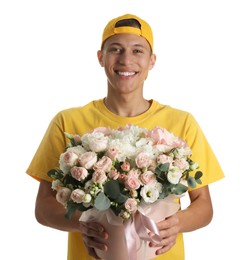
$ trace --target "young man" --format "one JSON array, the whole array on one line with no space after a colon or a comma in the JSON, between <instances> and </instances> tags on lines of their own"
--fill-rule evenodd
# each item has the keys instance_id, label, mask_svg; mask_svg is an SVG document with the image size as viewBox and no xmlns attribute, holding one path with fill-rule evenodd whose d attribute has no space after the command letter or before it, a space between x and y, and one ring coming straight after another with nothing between
<instances>
[{"instance_id":1,"label":"young man","mask_svg":"<svg viewBox=\"0 0 251 260\"><path fill-rule=\"evenodd\" d=\"M106 245L96 242L95 237L102 237L109 240L109 235L98 223L80 223L79 219L81 212L75 213L70 220L64 218L65 208L55 200L55 193L51 187L51 180L47 174L49 170L58 166L58 160L68 141L65 137L64 132L82 135L97 127L104 126L115 128L131 124L150 129L156 126L163 127L186 141L193 151L193 160L198 162L203 173L202 184L189 191L190 205L187 209L181 210L157 224L162 239L159 244L150 243L150 246L156 247L156 259L163 260L184 260L184 253L182 233L192 231L203 227L209 224L213 215L213 209L208 185L224 177L223 173L217 160L196 120L190 113L161 104L154 100L145 100L143 93L143 87L149 71L155 66L156 56L154 52L152 29L145 21L135 15L127 14L110 21L104 29L101 47L97 54L100 65L104 68L107 78L107 96L103 99L95 100L84 106L72 108L61 111L53 118L35 155L27 170L28 174L40 181L40 185L37 196L36 205L36 218L42 225L69 232L68 241L68 260L87 260L97 258L94 249L109 250Z\"/></svg>"}]
</instances>

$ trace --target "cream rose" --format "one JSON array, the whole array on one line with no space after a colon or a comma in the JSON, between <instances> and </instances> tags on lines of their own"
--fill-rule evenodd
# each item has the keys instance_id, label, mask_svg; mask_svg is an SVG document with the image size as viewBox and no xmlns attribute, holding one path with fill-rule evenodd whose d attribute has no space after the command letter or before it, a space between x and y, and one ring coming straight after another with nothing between
<instances>
[{"instance_id":1,"label":"cream rose","mask_svg":"<svg viewBox=\"0 0 251 260\"><path fill-rule=\"evenodd\" d=\"M125 180L125 184L124 182L126 188L130 190L135 190L139 188L140 186L140 182L138 178L134 176L127 176L129 177Z\"/></svg>"},{"instance_id":2,"label":"cream rose","mask_svg":"<svg viewBox=\"0 0 251 260\"><path fill-rule=\"evenodd\" d=\"M73 178L74 178L79 181L84 180L88 175L88 171L83 167L79 167L75 166L73 167L72 167L70 171Z\"/></svg>"},{"instance_id":3,"label":"cream rose","mask_svg":"<svg viewBox=\"0 0 251 260\"><path fill-rule=\"evenodd\" d=\"M109 172L111 169L112 165L112 161L109 157L105 156L104 156L94 164L93 167L94 170L101 170L105 172Z\"/></svg>"},{"instance_id":4,"label":"cream rose","mask_svg":"<svg viewBox=\"0 0 251 260\"><path fill-rule=\"evenodd\" d=\"M126 210L130 213L131 213L131 214L136 212L137 210L137 201L134 199L130 198L126 200L125 205Z\"/></svg>"},{"instance_id":5,"label":"cream rose","mask_svg":"<svg viewBox=\"0 0 251 260\"><path fill-rule=\"evenodd\" d=\"M137 166L141 169L146 168L151 164L151 160L148 155L148 154L144 152L140 152L136 157L135 161Z\"/></svg>"},{"instance_id":6,"label":"cream rose","mask_svg":"<svg viewBox=\"0 0 251 260\"><path fill-rule=\"evenodd\" d=\"M86 193L82 190L80 189L76 189L74 190L73 190L70 197L72 200L73 201L77 203L81 203L83 202L83 198L85 194Z\"/></svg>"},{"instance_id":7,"label":"cream rose","mask_svg":"<svg viewBox=\"0 0 251 260\"><path fill-rule=\"evenodd\" d=\"M71 190L68 188L64 187L60 187L57 192L56 195L56 200L63 205L66 206L67 202L69 199L71 195Z\"/></svg>"},{"instance_id":8,"label":"cream rose","mask_svg":"<svg viewBox=\"0 0 251 260\"><path fill-rule=\"evenodd\" d=\"M93 174L92 179L94 183L97 183L104 184L107 179L106 173L102 170L96 170Z\"/></svg>"},{"instance_id":9,"label":"cream rose","mask_svg":"<svg viewBox=\"0 0 251 260\"><path fill-rule=\"evenodd\" d=\"M182 173L179 169L178 167L174 167L168 171L167 176L168 181L173 184L178 184L182 175Z\"/></svg>"},{"instance_id":10,"label":"cream rose","mask_svg":"<svg viewBox=\"0 0 251 260\"><path fill-rule=\"evenodd\" d=\"M97 156L95 152L87 152L83 154L78 158L78 161L80 165L81 166L87 169L89 169L93 167L93 166L97 161Z\"/></svg>"},{"instance_id":11,"label":"cream rose","mask_svg":"<svg viewBox=\"0 0 251 260\"><path fill-rule=\"evenodd\" d=\"M149 184L156 181L156 177L154 173L151 171L145 171L145 172L141 174L139 178L142 184L145 185Z\"/></svg>"}]
</instances>

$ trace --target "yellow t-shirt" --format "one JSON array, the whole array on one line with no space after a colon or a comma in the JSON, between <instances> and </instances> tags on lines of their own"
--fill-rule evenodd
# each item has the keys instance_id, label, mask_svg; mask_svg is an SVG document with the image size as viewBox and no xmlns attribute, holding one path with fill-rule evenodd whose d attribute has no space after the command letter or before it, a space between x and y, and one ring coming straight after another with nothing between
<instances>
[{"instance_id":1,"label":"yellow t-shirt","mask_svg":"<svg viewBox=\"0 0 251 260\"><path fill-rule=\"evenodd\" d=\"M197 187L204 186L221 179L224 175L216 157L215 156L202 131L195 119L190 113L161 104L153 100L150 108L144 113L135 117L124 117L114 114L108 110L104 104L102 99L93 101L82 107L77 107L64 110L60 112L53 118L26 172L37 180L44 179L48 181L52 181L47 174L49 170L58 166L60 153L61 155L69 141L65 137L64 132L82 135L91 130L97 127L107 126L114 128L128 124L132 124L151 129L157 126L165 128L170 132L178 136L186 141L192 150L192 159L198 163L203 174L202 179L202 185ZM92 260L85 250L80 233L69 233L68 238L68 260ZM154 259L160 260L184 260L184 252L183 237L181 233L178 236L175 246L168 252Z\"/></svg>"}]
</instances>

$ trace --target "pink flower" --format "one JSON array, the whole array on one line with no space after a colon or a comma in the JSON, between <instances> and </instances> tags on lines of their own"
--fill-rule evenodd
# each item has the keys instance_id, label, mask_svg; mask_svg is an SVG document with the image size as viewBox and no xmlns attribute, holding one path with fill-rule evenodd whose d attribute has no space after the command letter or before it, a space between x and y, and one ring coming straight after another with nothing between
<instances>
[{"instance_id":1,"label":"pink flower","mask_svg":"<svg viewBox=\"0 0 251 260\"><path fill-rule=\"evenodd\" d=\"M69 199L71 194L71 190L68 188L64 187L60 187L57 192L56 195L56 200L63 205L66 206L67 202Z\"/></svg>"},{"instance_id":2,"label":"pink flower","mask_svg":"<svg viewBox=\"0 0 251 260\"><path fill-rule=\"evenodd\" d=\"M112 161L109 157L105 156L104 156L94 164L93 167L94 170L101 170L105 172L109 172L112 166Z\"/></svg>"},{"instance_id":3,"label":"pink flower","mask_svg":"<svg viewBox=\"0 0 251 260\"><path fill-rule=\"evenodd\" d=\"M172 163L173 159L174 158L165 154L160 154L157 158L157 163L162 164L168 163Z\"/></svg>"},{"instance_id":4,"label":"pink flower","mask_svg":"<svg viewBox=\"0 0 251 260\"><path fill-rule=\"evenodd\" d=\"M130 190L135 190L139 188L140 186L140 182L138 178L134 176L128 176L124 183L126 188Z\"/></svg>"},{"instance_id":5,"label":"pink flower","mask_svg":"<svg viewBox=\"0 0 251 260\"><path fill-rule=\"evenodd\" d=\"M93 168L92 167L97 161L97 156L95 152L87 152L83 154L79 157L78 161L80 165L81 166L87 169Z\"/></svg>"},{"instance_id":6,"label":"pink flower","mask_svg":"<svg viewBox=\"0 0 251 260\"><path fill-rule=\"evenodd\" d=\"M83 167L79 167L75 166L73 167L72 167L70 171L73 178L74 178L79 181L84 180L88 175L88 171Z\"/></svg>"},{"instance_id":7,"label":"pink flower","mask_svg":"<svg viewBox=\"0 0 251 260\"><path fill-rule=\"evenodd\" d=\"M185 171L185 170L189 169L189 164L186 160L185 158L177 158L176 160L175 158L173 165L178 167L181 171Z\"/></svg>"},{"instance_id":8,"label":"pink flower","mask_svg":"<svg viewBox=\"0 0 251 260\"><path fill-rule=\"evenodd\" d=\"M66 151L65 153L61 154L60 159L62 162L69 166L72 166L76 164L77 163L78 155L74 152L70 150L71 151Z\"/></svg>"},{"instance_id":9,"label":"pink flower","mask_svg":"<svg viewBox=\"0 0 251 260\"><path fill-rule=\"evenodd\" d=\"M139 178L139 176L141 173L142 172L138 169L133 168L133 169L130 170L127 175L128 177L131 176L136 177L134 178Z\"/></svg>"},{"instance_id":10,"label":"pink flower","mask_svg":"<svg viewBox=\"0 0 251 260\"><path fill-rule=\"evenodd\" d=\"M97 136L93 135L95 136L90 137L89 144L88 142L90 150L94 152L101 152L106 150L108 143L108 139L107 137L102 135L98 136Z\"/></svg>"},{"instance_id":11,"label":"pink flower","mask_svg":"<svg viewBox=\"0 0 251 260\"><path fill-rule=\"evenodd\" d=\"M111 170L108 174L108 176L109 178L114 180L118 179L120 174L119 173L116 169L111 169Z\"/></svg>"},{"instance_id":12,"label":"pink flower","mask_svg":"<svg viewBox=\"0 0 251 260\"><path fill-rule=\"evenodd\" d=\"M81 203L83 202L83 198L85 194L86 193L82 190L80 189L76 189L72 191L70 199L71 197L72 201L76 202L77 203Z\"/></svg>"},{"instance_id":13,"label":"pink flower","mask_svg":"<svg viewBox=\"0 0 251 260\"><path fill-rule=\"evenodd\" d=\"M136 200L132 198L128 198L125 203L125 207L128 212L131 213L131 214L136 212L137 210L137 202Z\"/></svg>"},{"instance_id":14,"label":"pink flower","mask_svg":"<svg viewBox=\"0 0 251 260\"><path fill-rule=\"evenodd\" d=\"M107 179L106 173L102 170L96 170L93 174L92 179L94 183L104 184Z\"/></svg>"},{"instance_id":15,"label":"pink flower","mask_svg":"<svg viewBox=\"0 0 251 260\"><path fill-rule=\"evenodd\" d=\"M106 157L107 155L110 159L111 157L111 160L116 160L117 158L117 157L119 150L117 147L112 147L108 148L108 149L106 153Z\"/></svg>"},{"instance_id":16,"label":"pink flower","mask_svg":"<svg viewBox=\"0 0 251 260\"><path fill-rule=\"evenodd\" d=\"M122 163L121 168L123 171L128 172L130 169L130 163L126 161Z\"/></svg>"},{"instance_id":17,"label":"pink flower","mask_svg":"<svg viewBox=\"0 0 251 260\"><path fill-rule=\"evenodd\" d=\"M144 152L140 152L136 157L135 161L137 166L141 169L146 168L151 164L151 160L148 155Z\"/></svg>"},{"instance_id":18,"label":"pink flower","mask_svg":"<svg viewBox=\"0 0 251 260\"><path fill-rule=\"evenodd\" d=\"M145 171L145 172L141 174L139 178L143 185L147 185L155 181L156 181L156 177L154 173L151 171Z\"/></svg>"},{"instance_id":19,"label":"pink flower","mask_svg":"<svg viewBox=\"0 0 251 260\"><path fill-rule=\"evenodd\" d=\"M169 132L164 128L159 127L155 127L148 133L148 137L152 139L153 140L153 144L162 144L170 146L173 146L174 143L177 142L178 138L171 133ZM175 147L177 146L176 144Z\"/></svg>"}]
</instances>

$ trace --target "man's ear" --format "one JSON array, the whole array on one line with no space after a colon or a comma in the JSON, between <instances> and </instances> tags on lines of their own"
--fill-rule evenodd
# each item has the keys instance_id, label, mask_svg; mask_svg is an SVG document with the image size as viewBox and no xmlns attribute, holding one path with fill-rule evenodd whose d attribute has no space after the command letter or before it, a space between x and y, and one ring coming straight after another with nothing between
<instances>
[{"instance_id":1,"label":"man's ear","mask_svg":"<svg viewBox=\"0 0 251 260\"><path fill-rule=\"evenodd\" d=\"M156 62L156 54L152 54L150 60L149 66L149 70L151 70L154 66Z\"/></svg>"},{"instance_id":2,"label":"man's ear","mask_svg":"<svg viewBox=\"0 0 251 260\"><path fill-rule=\"evenodd\" d=\"M103 55L101 50L98 50L97 53L98 60L100 65L103 67L104 67L103 60Z\"/></svg>"}]
</instances>

